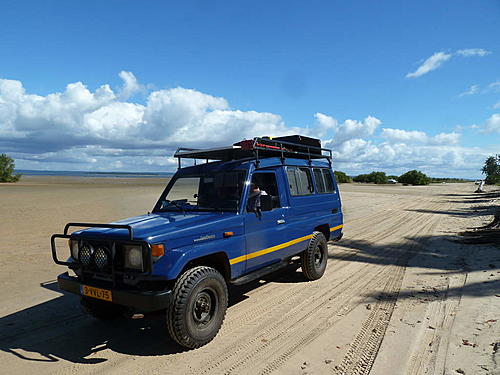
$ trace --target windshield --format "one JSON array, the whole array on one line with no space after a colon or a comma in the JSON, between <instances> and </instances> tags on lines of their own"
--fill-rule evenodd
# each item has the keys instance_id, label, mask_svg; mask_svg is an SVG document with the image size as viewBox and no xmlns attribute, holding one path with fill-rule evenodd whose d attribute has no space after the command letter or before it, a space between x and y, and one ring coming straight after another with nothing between
<instances>
[{"instance_id":1,"label":"windshield","mask_svg":"<svg viewBox=\"0 0 500 375\"><path fill-rule=\"evenodd\" d=\"M232 171L228 172L221 172L207 173L196 175L182 176L176 179L166 195L161 198L158 207L158 211L190 211L194 210L207 211L237 211L239 207L242 192L245 181L245 171Z\"/></svg>"}]
</instances>

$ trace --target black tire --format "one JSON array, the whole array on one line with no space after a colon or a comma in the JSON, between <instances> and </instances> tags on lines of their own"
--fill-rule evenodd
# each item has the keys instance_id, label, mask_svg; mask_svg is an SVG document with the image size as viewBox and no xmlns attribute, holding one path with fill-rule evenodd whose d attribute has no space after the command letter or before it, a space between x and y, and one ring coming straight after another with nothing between
<instances>
[{"instance_id":1,"label":"black tire","mask_svg":"<svg viewBox=\"0 0 500 375\"><path fill-rule=\"evenodd\" d=\"M170 336L179 344L190 349L201 347L209 342L216 336L222 325L227 308L228 300L228 294L226 282L220 273L212 267L198 266L184 272L175 283L172 303L167 310L167 325Z\"/></svg>"},{"instance_id":2,"label":"black tire","mask_svg":"<svg viewBox=\"0 0 500 375\"><path fill-rule=\"evenodd\" d=\"M301 265L303 274L307 280L316 280L322 277L326 269L328 254L328 248L326 239L322 232L314 231L306 250L301 253Z\"/></svg>"},{"instance_id":3,"label":"black tire","mask_svg":"<svg viewBox=\"0 0 500 375\"><path fill-rule=\"evenodd\" d=\"M95 318L101 320L111 320L123 317L126 311L126 307L118 305L108 302L92 298L82 296L80 301L82 305L86 312Z\"/></svg>"}]
</instances>

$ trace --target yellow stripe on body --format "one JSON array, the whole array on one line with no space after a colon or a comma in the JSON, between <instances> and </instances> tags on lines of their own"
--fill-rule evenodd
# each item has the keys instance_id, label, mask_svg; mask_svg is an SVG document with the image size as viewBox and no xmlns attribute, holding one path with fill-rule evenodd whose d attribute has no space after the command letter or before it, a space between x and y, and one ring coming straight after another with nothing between
<instances>
[{"instance_id":1,"label":"yellow stripe on body","mask_svg":"<svg viewBox=\"0 0 500 375\"><path fill-rule=\"evenodd\" d=\"M280 244L276 245L272 247L261 250L248 254L237 257L229 260L231 265L250 259L263 255L276 251L295 244L312 238L312 234L311 234ZM343 224L329 229L330 231L334 231L343 227Z\"/></svg>"},{"instance_id":2,"label":"yellow stripe on body","mask_svg":"<svg viewBox=\"0 0 500 375\"><path fill-rule=\"evenodd\" d=\"M335 231L335 230L343 228L343 224L330 228L330 232Z\"/></svg>"},{"instance_id":3,"label":"yellow stripe on body","mask_svg":"<svg viewBox=\"0 0 500 375\"><path fill-rule=\"evenodd\" d=\"M230 261L230 265L235 264L245 260L254 258L263 255L279 250L292 245L303 241L311 238L313 234L311 234L280 244L276 245L272 247L261 250L232 259Z\"/></svg>"}]
</instances>

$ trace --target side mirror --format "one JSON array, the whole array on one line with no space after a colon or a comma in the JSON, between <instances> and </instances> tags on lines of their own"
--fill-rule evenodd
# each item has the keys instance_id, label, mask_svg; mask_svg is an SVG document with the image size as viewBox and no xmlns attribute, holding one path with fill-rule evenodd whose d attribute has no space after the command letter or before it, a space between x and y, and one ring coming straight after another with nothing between
<instances>
[{"instance_id":1,"label":"side mirror","mask_svg":"<svg viewBox=\"0 0 500 375\"><path fill-rule=\"evenodd\" d=\"M273 207L273 203L272 196L270 195L261 195L260 197L260 201L261 211L271 211Z\"/></svg>"}]
</instances>

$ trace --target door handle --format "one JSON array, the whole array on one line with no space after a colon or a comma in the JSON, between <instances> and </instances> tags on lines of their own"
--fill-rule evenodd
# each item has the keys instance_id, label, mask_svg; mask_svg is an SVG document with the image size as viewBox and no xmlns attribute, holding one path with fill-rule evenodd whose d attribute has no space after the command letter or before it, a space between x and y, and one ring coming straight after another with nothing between
<instances>
[{"instance_id":1,"label":"door handle","mask_svg":"<svg viewBox=\"0 0 500 375\"><path fill-rule=\"evenodd\" d=\"M283 219L278 219L277 222L277 224L285 224L285 220Z\"/></svg>"},{"instance_id":2,"label":"door handle","mask_svg":"<svg viewBox=\"0 0 500 375\"><path fill-rule=\"evenodd\" d=\"M338 210L339 209L335 208L333 209L332 210L333 215L334 214L338 212Z\"/></svg>"}]
</instances>

